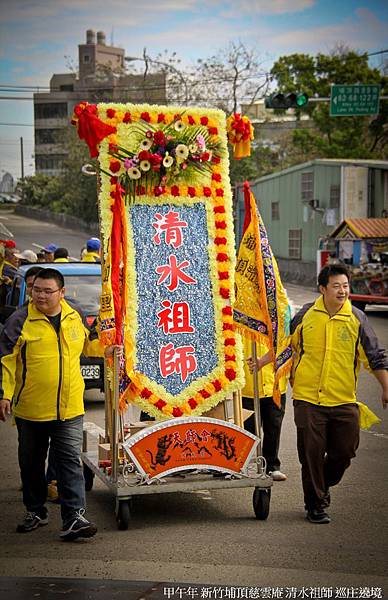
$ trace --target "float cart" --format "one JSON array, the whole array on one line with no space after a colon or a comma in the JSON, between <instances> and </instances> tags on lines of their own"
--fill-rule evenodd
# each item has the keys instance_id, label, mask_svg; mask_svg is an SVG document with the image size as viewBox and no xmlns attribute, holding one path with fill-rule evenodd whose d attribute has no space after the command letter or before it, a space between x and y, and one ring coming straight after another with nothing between
<instances>
[{"instance_id":1,"label":"float cart","mask_svg":"<svg viewBox=\"0 0 388 600\"><path fill-rule=\"evenodd\" d=\"M261 435L255 436L242 429L241 395L233 394L233 423L228 420L228 402L223 402L225 420L208 417L182 417L156 422L148 422L146 427L131 436L131 427L126 427L119 411L119 360L116 350L113 359L113 382L106 381L105 420L105 429L87 421L84 425L82 460L84 469L86 491L91 491L95 475L110 489L116 500L115 511L118 529L127 531L130 521L132 500L134 496L213 489L253 488L253 506L255 517L260 520L266 520L269 514L272 480L266 473L265 459L261 455ZM260 431L260 405L255 397L255 411L256 431Z\"/></svg>"}]
</instances>

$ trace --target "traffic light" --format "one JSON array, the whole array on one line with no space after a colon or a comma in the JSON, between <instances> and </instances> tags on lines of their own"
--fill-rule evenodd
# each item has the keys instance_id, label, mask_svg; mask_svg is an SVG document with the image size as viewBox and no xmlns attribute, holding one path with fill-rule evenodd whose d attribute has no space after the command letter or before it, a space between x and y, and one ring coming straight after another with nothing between
<instances>
[{"instance_id":1,"label":"traffic light","mask_svg":"<svg viewBox=\"0 0 388 600\"><path fill-rule=\"evenodd\" d=\"M300 108L304 107L308 102L308 95L305 93L294 92L285 94L283 93L275 93L265 98L265 108L277 109Z\"/></svg>"}]
</instances>

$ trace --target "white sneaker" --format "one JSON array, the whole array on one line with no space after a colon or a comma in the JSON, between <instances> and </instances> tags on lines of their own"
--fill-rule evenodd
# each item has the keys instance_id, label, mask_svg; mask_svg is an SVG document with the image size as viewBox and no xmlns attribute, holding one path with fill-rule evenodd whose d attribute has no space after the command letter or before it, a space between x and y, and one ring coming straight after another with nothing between
<instances>
[{"instance_id":1,"label":"white sneaker","mask_svg":"<svg viewBox=\"0 0 388 600\"><path fill-rule=\"evenodd\" d=\"M276 481L283 481L287 480L287 476L279 470L276 470L268 473L271 475L273 480Z\"/></svg>"}]
</instances>

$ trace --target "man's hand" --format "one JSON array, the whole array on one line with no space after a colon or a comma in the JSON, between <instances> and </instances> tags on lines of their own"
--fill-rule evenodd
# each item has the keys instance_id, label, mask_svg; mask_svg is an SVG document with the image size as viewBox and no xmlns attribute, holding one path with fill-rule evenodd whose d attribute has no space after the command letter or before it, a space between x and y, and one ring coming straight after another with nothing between
<instances>
[{"instance_id":1,"label":"man's hand","mask_svg":"<svg viewBox=\"0 0 388 600\"><path fill-rule=\"evenodd\" d=\"M104 353L105 358L107 358L112 357L115 349L117 350L118 357L119 355L120 357L123 353L123 346L121 345L110 345L105 348Z\"/></svg>"},{"instance_id":2,"label":"man's hand","mask_svg":"<svg viewBox=\"0 0 388 600\"><path fill-rule=\"evenodd\" d=\"M10 401L6 399L2 399L1 401L0 399L0 420L5 422L7 418L11 413L11 405Z\"/></svg>"},{"instance_id":3,"label":"man's hand","mask_svg":"<svg viewBox=\"0 0 388 600\"><path fill-rule=\"evenodd\" d=\"M247 364L250 372L252 373L254 372L255 364L253 357L249 357L247 360ZM257 370L260 370L261 366L260 365L260 359L256 359L256 366Z\"/></svg>"}]
</instances>

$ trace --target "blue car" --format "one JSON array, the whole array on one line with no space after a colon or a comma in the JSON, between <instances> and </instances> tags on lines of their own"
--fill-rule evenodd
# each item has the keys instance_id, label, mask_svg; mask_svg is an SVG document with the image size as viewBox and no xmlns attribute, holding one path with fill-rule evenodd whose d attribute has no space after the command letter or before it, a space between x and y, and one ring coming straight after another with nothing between
<instances>
[{"instance_id":1,"label":"blue car","mask_svg":"<svg viewBox=\"0 0 388 600\"><path fill-rule=\"evenodd\" d=\"M39 263L38 267L47 268L54 268L63 274L65 282L65 299L76 308L80 308L86 319L88 326L92 326L99 311L99 302L101 291L101 265L96 263L80 263ZM3 321L15 310L23 305L26 300L26 293L25 274L31 267L36 265L29 264L20 266L12 284L12 288L8 296L7 304L2 310ZM102 358L81 356L81 372L85 382L85 389L95 388L104 391L104 362Z\"/></svg>"}]
</instances>

